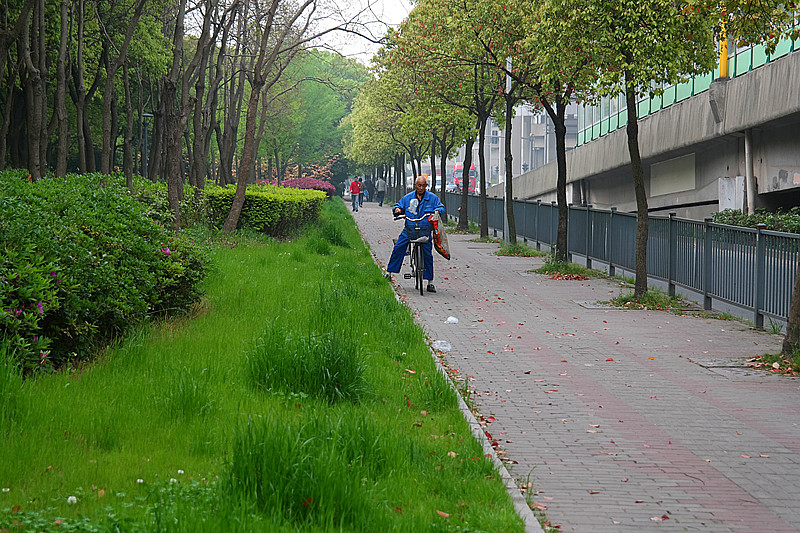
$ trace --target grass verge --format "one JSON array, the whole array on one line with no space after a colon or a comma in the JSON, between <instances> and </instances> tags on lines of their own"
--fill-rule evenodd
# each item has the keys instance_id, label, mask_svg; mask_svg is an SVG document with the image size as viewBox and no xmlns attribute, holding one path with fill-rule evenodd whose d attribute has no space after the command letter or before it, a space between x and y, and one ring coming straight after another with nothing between
<instances>
[{"instance_id":1,"label":"grass verge","mask_svg":"<svg viewBox=\"0 0 800 533\"><path fill-rule=\"evenodd\" d=\"M800 375L800 352L796 351L788 356L781 354L769 354L761 356L757 356L747 360L746 364L751 367L762 370L775 373L793 376Z\"/></svg>"},{"instance_id":2,"label":"grass verge","mask_svg":"<svg viewBox=\"0 0 800 533\"><path fill-rule=\"evenodd\" d=\"M521 242L517 242L513 244L503 243L495 253L495 254L499 256L533 257L544 257L549 255L548 253L532 248L526 244Z\"/></svg>"},{"instance_id":3,"label":"grass verge","mask_svg":"<svg viewBox=\"0 0 800 533\"><path fill-rule=\"evenodd\" d=\"M421 329L397 300L361 240L345 205L338 199L327 203L321 221L290 242L279 242L248 233L209 239L213 268L205 283L206 299L193 317L143 328L107 352L99 362L65 373L37 376L24 382L5 351L0 351L0 530L77 531L523 531L523 526L490 460L485 457L458 408L457 398L435 366Z\"/></svg>"},{"instance_id":4,"label":"grass verge","mask_svg":"<svg viewBox=\"0 0 800 533\"><path fill-rule=\"evenodd\" d=\"M670 296L662 291L657 289L650 288L642 297L635 297L633 292L622 294L609 301L610 305L631 309L637 309L660 310L680 314L685 314L685 307L682 301L678 297Z\"/></svg>"},{"instance_id":5,"label":"grass verge","mask_svg":"<svg viewBox=\"0 0 800 533\"><path fill-rule=\"evenodd\" d=\"M591 277L599 277L604 275L596 270L588 269L584 267L568 261L556 261L554 254L547 254L549 256L541 267L533 270L533 272L550 276L554 279L569 279L582 280Z\"/></svg>"}]
</instances>

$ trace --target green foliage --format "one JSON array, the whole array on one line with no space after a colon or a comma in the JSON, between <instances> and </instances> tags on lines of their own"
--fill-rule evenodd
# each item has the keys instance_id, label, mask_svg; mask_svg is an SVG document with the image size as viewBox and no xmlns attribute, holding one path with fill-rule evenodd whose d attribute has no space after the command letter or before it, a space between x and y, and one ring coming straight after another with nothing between
<instances>
[{"instance_id":1,"label":"green foliage","mask_svg":"<svg viewBox=\"0 0 800 533\"><path fill-rule=\"evenodd\" d=\"M156 183L140 178L134 178L133 197L144 206L146 216L164 227L171 227L175 216L170 208L166 183L160 182ZM192 227L198 224L207 223L206 198L202 192L187 184L183 188L183 197L179 203L181 223L182 228ZM124 184L124 178L119 174L115 174L114 178L118 180L120 184Z\"/></svg>"},{"instance_id":2,"label":"green foliage","mask_svg":"<svg viewBox=\"0 0 800 533\"><path fill-rule=\"evenodd\" d=\"M792 354L787 355L781 354L769 354L752 358L747 361L747 365L756 368L775 373L778 373L792 376L796 376L800 374L800 351L794 350Z\"/></svg>"},{"instance_id":3,"label":"green foliage","mask_svg":"<svg viewBox=\"0 0 800 533\"><path fill-rule=\"evenodd\" d=\"M748 214L736 209L728 209L712 214L712 220L716 223L752 228L756 228L758 224L765 224L769 230L793 233L800 233L800 207L796 206L787 211L780 210L774 211L768 211L762 208L756 210L755 214Z\"/></svg>"},{"instance_id":4,"label":"green foliage","mask_svg":"<svg viewBox=\"0 0 800 533\"><path fill-rule=\"evenodd\" d=\"M643 309L667 311L679 314L684 314L684 307L681 301L678 297L672 297L662 291L656 289L650 288L642 297L636 298L632 292L620 295L610 301L610 304L620 307L631 309Z\"/></svg>"},{"instance_id":5,"label":"green foliage","mask_svg":"<svg viewBox=\"0 0 800 533\"><path fill-rule=\"evenodd\" d=\"M278 515L299 527L311 524L339 530L350 530L357 525L368 530L379 510L372 503L380 489L373 481L362 488L362 480L372 480L385 471L402 466L385 449L401 435L391 435L387 426L378 424L371 416L343 417L323 412L309 415L306 420L283 420L272 418L265 420L252 420L237 429L230 466L222 481L222 493L225 500L248 501L266 515Z\"/></svg>"},{"instance_id":6,"label":"green foliage","mask_svg":"<svg viewBox=\"0 0 800 533\"><path fill-rule=\"evenodd\" d=\"M10 429L11 425L16 420L23 384L23 377L21 367L14 355L15 350L12 349L8 340L0 338L0 438Z\"/></svg>"},{"instance_id":7,"label":"green foliage","mask_svg":"<svg viewBox=\"0 0 800 533\"><path fill-rule=\"evenodd\" d=\"M245 200L239 220L238 228L248 228L274 236L286 235L292 230L317 219L326 196L322 191L286 188L268 185L248 186L246 191ZM221 227L230 211L236 191L235 186L231 185L227 187L210 187L204 190L207 199L209 220L212 225Z\"/></svg>"},{"instance_id":8,"label":"green foliage","mask_svg":"<svg viewBox=\"0 0 800 533\"><path fill-rule=\"evenodd\" d=\"M40 323L45 314L53 314L59 306L58 293L58 271L52 263L46 263L44 258L36 252L31 244L21 249L16 249L14 242L6 242L4 249L0 249L0 301L3 305L0 309L0 333L8 344L8 350L15 355L17 361L26 372L39 367L50 367L49 352L50 339L42 333Z\"/></svg>"},{"instance_id":9,"label":"green foliage","mask_svg":"<svg viewBox=\"0 0 800 533\"><path fill-rule=\"evenodd\" d=\"M564 277L570 277L575 276L586 277L597 276L598 272L567 261L557 261L555 254L550 254L547 258L542 266L533 271L537 273L546 275Z\"/></svg>"},{"instance_id":10,"label":"green foliage","mask_svg":"<svg viewBox=\"0 0 800 533\"><path fill-rule=\"evenodd\" d=\"M291 241L277 241L248 230L220 237L211 231L191 231L214 240L209 249L215 265L203 285L207 292L203 307L191 317L144 326L103 354L102 364L87 365L74 372L54 372L23 381L15 364L0 369L0 451L0 488L0 530L62 531L191 532L261 531L288 533L303 531L401 532L484 531L516 532L525 530L491 461L486 459L457 405L456 396L435 365L423 333L406 306L398 302L361 239L345 204L339 199L324 203L320 225L334 225L350 247L331 245L336 254L319 255L308 252L305 234ZM355 401L329 401L306 394L279 391L254 393L247 359L268 324L277 323L297 339L315 334L346 330L358 344L368 390Z\"/></svg>"},{"instance_id":11,"label":"green foliage","mask_svg":"<svg viewBox=\"0 0 800 533\"><path fill-rule=\"evenodd\" d=\"M117 177L96 174L47 179L32 184L20 178L19 173L0 173L0 240L6 244L0 258L1 275L7 280L0 291L2 333L11 340L20 362L27 371L48 364L58 367L73 359L86 360L95 348L123 334L136 324L154 315L183 312L199 298L199 282L205 275L206 259L200 248L188 239L175 235L146 216L146 210L132 196Z\"/></svg>"},{"instance_id":12,"label":"green foliage","mask_svg":"<svg viewBox=\"0 0 800 533\"><path fill-rule=\"evenodd\" d=\"M357 402L367 389L364 378L364 357L358 340L343 332L317 333L291 333L284 328L274 326L262 335L261 340L248 355L251 382L258 388L280 391L289 394L318 397L332 403L343 401Z\"/></svg>"}]
</instances>

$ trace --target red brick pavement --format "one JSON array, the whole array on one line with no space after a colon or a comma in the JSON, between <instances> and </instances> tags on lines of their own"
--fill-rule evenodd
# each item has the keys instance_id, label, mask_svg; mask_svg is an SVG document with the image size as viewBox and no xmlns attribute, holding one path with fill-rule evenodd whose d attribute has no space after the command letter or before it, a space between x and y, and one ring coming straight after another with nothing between
<instances>
[{"instance_id":1,"label":"red brick pavement","mask_svg":"<svg viewBox=\"0 0 800 533\"><path fill-rule=\"evenodd\" d=\"M487 426L518 482L533 481L536 502L547 507L547 517L564 531L586 532L651 531L800 531L800 508L796 501L800 486L800 380L742 368L745 357L778 351L782 337L753 330L737 322L677 316L664 312L619 310L596 304L625 290L610 280L560 281L528 272L541 264L541 259L497 257L492 253L497 245L470 242L474 236L449 235L453 258L449 263L434 253L437 294L421 296L413 290L413 281L395 275L394 286L432 340L447 340L453 348L442 359L470 384L474 406L483 418L495 417ZM386 266L394 238L403 227L391 218L389 207L367 202L354 217L378 264ZM457 317L459 324L446 324L449 316Z\"/></svg>"}]
</instances>

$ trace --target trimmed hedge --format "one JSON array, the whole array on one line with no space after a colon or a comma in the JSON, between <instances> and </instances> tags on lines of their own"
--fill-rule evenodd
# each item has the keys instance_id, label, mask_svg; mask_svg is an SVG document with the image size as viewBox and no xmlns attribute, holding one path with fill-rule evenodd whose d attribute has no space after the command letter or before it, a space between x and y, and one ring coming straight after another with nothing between
<instances>
[{"instance_id":1,"label":"trimmed hedge","mask_svg":"<svg viewBox=\"0 0 800 533\"><path fill-rule=\"evenodd\" d=\"M244 203L237 228L248 228L277 237L285 235L293 229L317 219L327 195L321 191L287 188L269 185L247 186ZM230 211L236 190L235 184L223 188L214 186L205 188L209 222L214 226L221 227Z\"/></svg>"},{"instance_id":2,"label":"trimmed hedge","mask_svg":"<svg viewBox=\"0 0 800 533\"><path fill-rule=\"evenodd\" d=\"M756 228L758 224L764 223L769 230L793 233L800 233L800 207L796 206L791 208L788 212L782 210L772 211L772 212L762 208L757 209L751 216L736 209L728 209L712 214L712 220L717 223L743 227Z\"/></svg>"},{"instance_id":3,"label":"trimmed hedge","mask_svg":"<svg viewBox=\"0 0 800 533\"><path fill-rule=\"evenodd\" d=\"M65 179L49 178L33 183L27 182L27 172L10 171L0 173L0 335L11 345L14 356L25 372L62 366L69 361L89 359L92 351L128 331L138 323L154 315L183 312L200 297L198 284L205 276L207 260L199 247L147 217L147 208L136 200L117 177L94 174L69 176Z\"/></svg>"}]
</instances>

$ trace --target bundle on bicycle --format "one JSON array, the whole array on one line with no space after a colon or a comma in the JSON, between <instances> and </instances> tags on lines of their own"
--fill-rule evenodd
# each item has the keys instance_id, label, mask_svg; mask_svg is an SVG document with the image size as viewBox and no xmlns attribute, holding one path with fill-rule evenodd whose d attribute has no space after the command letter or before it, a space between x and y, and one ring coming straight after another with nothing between
<instances>
[{"instance_id":1,"label":"bundle on bicycle","mask_svg":"<svg viewBox=\"0 0 800 533\"><path fill-rule=\"evenodd\" d=\"M437 196L427 190L427 178L421 175L414 183L415 190L401 198L393 207L393 213L396 219L404 218L404 228L396 242L387 267L387 277L394 273L399 273L407 251L411 246L411 273L403 276L407 279L415 279L415 287L422 295L426 289L432 293L437 292L433 283L433 231L436 224L435 220L441 221L445 213L445 208ZM449 254L444 255L437 245L437 251L449 259Z\"/></svg>"}]
</instances>

